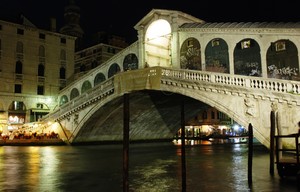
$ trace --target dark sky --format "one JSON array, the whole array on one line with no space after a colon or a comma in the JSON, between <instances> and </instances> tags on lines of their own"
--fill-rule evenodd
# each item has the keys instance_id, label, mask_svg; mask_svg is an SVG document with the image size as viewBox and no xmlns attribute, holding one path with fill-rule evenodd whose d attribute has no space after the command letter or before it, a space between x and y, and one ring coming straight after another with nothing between
<instances>
[{"instance_id":1,"label":"dark sky","mask_svg":"<svg viewBox=\"0 0 300 192\"><path fill-rule=\"evenodd\" d=\"M274 1L276 0L241 0L236 2L228 0L219 2L211 0L206 1L194 0L110 0L106 1L98 0L75 0L76 4L81 8L81 25L86 34L90 34L102 30L111 32L111 33L125 37L130 44L137 40L137 34L133 27L138 22L152 9L168 9L181 11L208 22L296 22L300 21L300 9L296 0ZM0 19L5 20L6 17L12 17L21 13L26 17L34 24L38 27L48 29L50 25L50 17L56 17L58 30L62 25L63 21L64 7L68 4L69 0L1 0L0 13Z\"/></svg>"}]
</instances>

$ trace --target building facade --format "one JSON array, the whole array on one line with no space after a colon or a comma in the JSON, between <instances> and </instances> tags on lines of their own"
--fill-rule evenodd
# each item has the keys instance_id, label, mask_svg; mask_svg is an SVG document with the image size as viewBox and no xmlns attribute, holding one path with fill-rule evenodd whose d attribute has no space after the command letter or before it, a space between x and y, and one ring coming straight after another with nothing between
<instances>
[{"instance_id":1,"label":"building facade","mask_svg":"<svg viewBox=\"0 0 300 192\"><path fill-rule=\"evenodd\" d=\"M57 32L56 27L56 19L51 18L51 25L49 30L39 29L27 19L25 17L21 18L21 24L18 22L0 20L0 106L0 132L6 132L15 130L25 125L25 123L36 122L43 116L47 114L56 108L58 103L57 98L59 92L71 82L95 67L103 63L127 46L125 39L117 36L109 35L105 32L96 34L92 37L91 42L84 38L84 32L80 25L80 8L71 0L65 8L64 15L65 24Z\"/></svg>"},{"instance_id":2,"label":"building facade","mask_svg":"<svg viewBox=\"0 0 300 192\"><path fill-rule=\"evenodd\" d=\"M208 106L209 105L204 105L204 107L200 109L199 113L193 118L189 119L186 123L185 129L187 138L198 138L205 137L210 135L213 136L233 136L245 134L245 128L239 125L231 118L227 115L219 111L214 107ZM181 136L181 129L179 129L178 134L178 136Z\"/></svg>"},{"instance_id":3,"label":"building facade","mask_svg":"<svg viewBox=\"0 0 300 192\"><path fill-rule=\"evenodd\" d=\"M67 83L67 79L74 73L74 57L75 37L65 35L50 31L39 29L33 26L12 23L4 21L0 21L0 97L0 131L4 132L16 129L25 123L37 121L39 118L48 113L56 107L56 99L59 91L65 87Z\"/></svg>"},{"instance_id":4,"label":"building facade","mask_svg":"<svg viewBox=\"0 0 300 192\"><path fill-rule=\"evenodd\" d=\"M75 55L74 77L74 79L78 79L81 76L85 74L90 70L102 64L113 56L117 53L121 51L123 48L114 46L109 44L100 43L95 45L76 52Z\"/></svg>"}]
</instances>

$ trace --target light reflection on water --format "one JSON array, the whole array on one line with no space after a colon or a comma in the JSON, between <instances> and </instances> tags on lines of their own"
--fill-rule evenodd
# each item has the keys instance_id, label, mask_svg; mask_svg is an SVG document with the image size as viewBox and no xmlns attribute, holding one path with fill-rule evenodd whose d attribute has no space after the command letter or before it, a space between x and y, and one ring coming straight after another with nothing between
<instances>
[{"instance_id":1,"label":"light reflection on water","mask_svg":"<svg viewBox=\"0 0 300 192\"><path fill-rule=\"evenodd\" d=\"M122 145L96 145L94 146L48 146L38 147L4 146L0 147L0 191L61 192L69 191L72 192L81 191L122 192L122 172ZM294 179L281 181L275 170L275 174L272 178L269 173L269 155L267 150L261 146L254 147L253 168L253 180L252 189L249 188L247 177L248 149L246 144L219 144L215 145L204 145L186 146L186 158L187 192L199 191L246 192L250 191L261 192L271 191L274 192L290 192L297 191L296 182ZM172 143L148 143L144 144L131 144L129 151L129 185L130 191L139 192L169 192L181 191L181 155L180 146L173 145Z\"/></svg>"},{"instance_id":2,"label":"light reflection on water","mask_svg":"<svg viewBox=\"0 0 300 192\"><path fill-rule=\"evenodd\" d=\"M175 160L166 160L158 159L156 160L150 164L145 166L138 166L131 172L130 173L135 176L133 177L135 178L130 185L131 190L133 187L135 192L140 192L155 192L176 191L180 191L180 186L178 182L178 178L169 175L171 170L170 169L170 165L176 163Z\"/></svg>"},{"instance_id":3,"label":"light reflection on water","mask_svg":"<svg viewBox=\"0 0 300 192\"><path fill-rule=\"evenodd\" d=\"M55 151L53 147L1 147L0 154L1 158L0 159L0 172L2 173L0 181L0 189L5 191L6 190L11 190L13 191L17 189L24 191L42 191L39 189L47 189L47 191L56 191L56 184L59 180L59 170L58 165L59 161L56 157Z\"/></svg>"}]
</instances>

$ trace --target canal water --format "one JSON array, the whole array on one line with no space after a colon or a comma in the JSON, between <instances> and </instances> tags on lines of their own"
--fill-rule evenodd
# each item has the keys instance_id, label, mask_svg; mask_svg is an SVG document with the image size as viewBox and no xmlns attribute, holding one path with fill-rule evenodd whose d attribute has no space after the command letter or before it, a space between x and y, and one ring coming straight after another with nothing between
<instances>
[{"instance_id":1,"label":"canal water","mask_svg":"<svg viewBox=\"0 0 300 192\"><path fill-rule=\"evenodd\" d=\"M0 146L0 191L19 192L87 192L91 191L96 192L122 192L123 179L122 170L123 163L122 160L122 145L116 144L112 145L61 146ZM214 192L218 191L227 192L242 192L246 191L261 192L292 192L297 191L297 184L295 178L280 179L275 168L274 175L270 175L269 151L263 146L256 143L253 150L252 185L249 188L248 177L248 144L203 144L201 145L186 146L186 192ZM143 143L130 144L129 153L129 190L133 192L181 192L181 146L170 143L163 142L161 143Z\"/></svg>"}]
</instances>

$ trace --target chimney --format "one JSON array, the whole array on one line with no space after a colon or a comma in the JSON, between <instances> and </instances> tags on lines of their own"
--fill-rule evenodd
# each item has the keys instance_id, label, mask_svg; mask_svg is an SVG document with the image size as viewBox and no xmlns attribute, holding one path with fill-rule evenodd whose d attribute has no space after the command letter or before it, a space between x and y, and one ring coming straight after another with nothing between
<instances>
[{"instance_id":1,"label":"chimney","mask_svg":"<svg viewBox=\"0 0 300 192\"><path fill-rule=\"evenodd\" d=\"M56 19L52 17L50 19L50 31L55 32L56 32Z\"/></svg>"}]
</instances>

